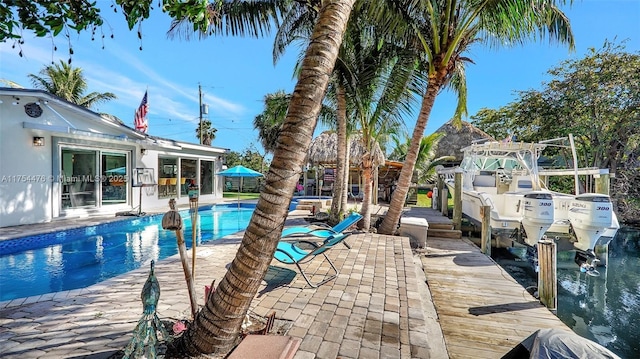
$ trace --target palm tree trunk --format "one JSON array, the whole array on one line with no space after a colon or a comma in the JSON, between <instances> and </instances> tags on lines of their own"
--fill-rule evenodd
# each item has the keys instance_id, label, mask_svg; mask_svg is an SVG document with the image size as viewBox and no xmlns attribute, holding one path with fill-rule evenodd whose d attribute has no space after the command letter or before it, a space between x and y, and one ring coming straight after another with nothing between
<instances>
[{"instance_id":1,"label":"palm tree trunk","mask_svg":"<svg viewBox=\"0 0 640 359\"><path fill-rule=\"evenodd\" d=\"M416 164L421 141L429 119L436 97L442 86L446 73L446 66L442 69L436 69L435 73L429 75L427 90L423 98L420 112L412 135L412 139L401 171L396 190L393 192L388 210L378 230L379 233L386 234L394 234L401 217L414 169Z\"/></svg>"},{"instance_id":2,"label":"palm tree trunk","mask_svg":"<svg viewBox=\"0 0 640 359\"><path fill-rule=\"evenodd\" d=\"M372 177L373 168L371 159L363 159L363 164L362 175L364 184L363 193L363 200L361 209L360 213L363 217L359 224L365 231L369 231L371 219Z\"/></svg>"},{"instance_id":3,"label":"palm tree trunk","mask_svg":"<svg viewBox=\"0 0 640 359\"><path fill-rule=\"evenodd\" d=\"M334 0L324 2L311 38L283 127L266 180L255 210L236 255L229 269L188 330L176 344L175 349L183 354L190 355L228 352L238 340L241 324L271 262L284 225L292 195L310 144L330 76L335 63L349 16L355 0Z\"/></svg>"},{"instance_id":4,"label":"palm tree trunk","mask_svg":"<svg viewBox=\"0 0 640 359\"><path fill-rule=\"evenodd\" d=\"M347 135L346 142L345 164L344 181L344 186L342 194L342 203L341 207L343 208L343 212L348 211L348 194L350 190L350 184L349 180L350 176L350 149L351 145L350 143L350 139Z\"/></svg>"},{"instance_id":5,"label":"palm tree trunk","mask_svg":"<svg viewBox=\"0 0 640 359\"><path fill-rule=\"evenodd\" d=\"M337 81L336 89L337 97L337 156L336 165L335 182L330 217L330 224L336 224L342 220L343 214L346 209L343 205L342 201L344 189L346 187L345 178L345 170L347 146L347 126L346 101L344 87Z\"/></svg>"}]
</instances>

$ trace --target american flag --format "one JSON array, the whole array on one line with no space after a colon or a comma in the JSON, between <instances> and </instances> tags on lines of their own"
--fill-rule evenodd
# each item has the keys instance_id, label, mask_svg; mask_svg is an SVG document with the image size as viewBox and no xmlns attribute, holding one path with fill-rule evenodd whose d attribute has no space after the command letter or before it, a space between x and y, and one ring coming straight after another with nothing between
<instances>
[{"instance_id":1,"label":"american flag","mask_svg":"<svg viewBox=\"0 0 640 359\"><path fill-rule=\"evenodd\" d=\"M324 181L327 182L333 182L335 179L334 174L334 170L332 169L325 169L324 174Z\"/></svg>"},{"instance_id":2,"label":"american flag","mask_svg":"<svg viewBox=\"0 0 640 359\"><path fill-rule=\"evenodd\" d=\"M138 108L135 112L134 119L134 123L135 129L143 133L146 133L148 128L146 117L148 111L147 92L146 90L144 96Z\"/></svg>"}]
</instances>

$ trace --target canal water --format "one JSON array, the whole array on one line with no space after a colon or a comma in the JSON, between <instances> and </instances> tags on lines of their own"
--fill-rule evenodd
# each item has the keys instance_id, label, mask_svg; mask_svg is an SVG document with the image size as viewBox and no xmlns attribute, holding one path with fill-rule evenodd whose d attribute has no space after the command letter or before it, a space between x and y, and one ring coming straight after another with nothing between
<instances>
[{"instance_id":1,"label":"canal water","mask_svg":"<svg viewBox=\"0 0 640 359\"><path fill-rule=\"evenodd\" d=\"M640 358L640 229L622 228L610 244L609 251L609 264L605 267L599 267L600 276L592 276L580 272L573 260L573 252L559 252L558 257L558 317L578 334L606 347L623 358ZM537 280L536 273L523 261L516 260L505 251L497 250L494 257L523 287L535 286Z\"/></svg>"}]
</instances>

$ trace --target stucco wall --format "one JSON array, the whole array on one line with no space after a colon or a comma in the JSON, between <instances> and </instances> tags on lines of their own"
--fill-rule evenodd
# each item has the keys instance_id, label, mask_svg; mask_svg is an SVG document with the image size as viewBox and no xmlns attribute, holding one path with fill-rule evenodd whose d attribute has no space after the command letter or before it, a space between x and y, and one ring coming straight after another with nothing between
<instances>
[{"instance_id":1,"label":"stucco wall","mask_svg":"<svg viewBox=\"0 0 640 359\"><path fill-rule=\"evenodd\" d=\"M23 129L21 120L13 120L25 117L23 104L14 105L9 101L4 100L0 107L0 133L2 137L0 141L0 226L24 224L48 221L51 217L51 188L52 184L51 175L51 138L41 131ZM33 147L33 136L44 137L45 147Z\"/></svg>"}]
</instances>

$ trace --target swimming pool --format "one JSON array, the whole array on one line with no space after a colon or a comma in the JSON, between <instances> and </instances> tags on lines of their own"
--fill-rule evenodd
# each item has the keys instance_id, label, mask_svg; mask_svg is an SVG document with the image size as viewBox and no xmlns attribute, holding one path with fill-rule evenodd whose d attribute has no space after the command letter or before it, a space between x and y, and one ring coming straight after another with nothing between
<instances>
[{"instance_id":1,"label":"swimming pool","mask_svg":"<svg viewBox=\"0 0 640 359\"><path fill-rule=\"evenodd\" d=\"M161 225L162 214L150 216L133 218L104 224L9 240L0 241L0 301L74 289L83 288L138 268L152 260L164 259L177 253L176 237L174 231L164 230ZM243 204L239 207L235 205L217 205L201 208L198 213L199 230L197 231L196 244L208 242L245 229L248 225L255 206ZM191 248L192 235L190 215L188 211L180 211L183 222L184 236L187 247Z\"/></svg>"}]
</instances>

